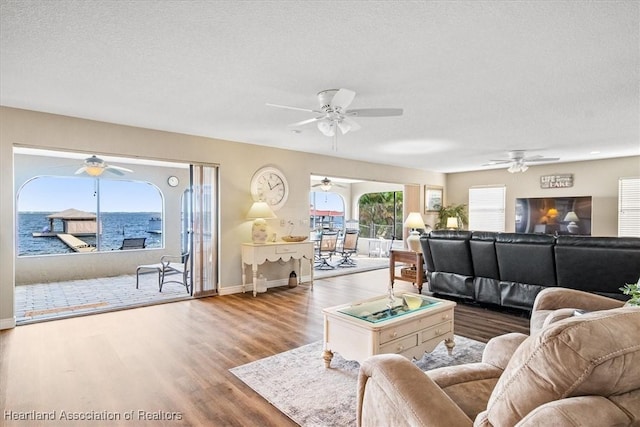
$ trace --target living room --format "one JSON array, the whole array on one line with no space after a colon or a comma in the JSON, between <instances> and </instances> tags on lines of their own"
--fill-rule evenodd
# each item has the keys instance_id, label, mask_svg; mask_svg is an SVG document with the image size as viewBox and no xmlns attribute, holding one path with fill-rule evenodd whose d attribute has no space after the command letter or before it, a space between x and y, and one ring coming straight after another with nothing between
<instances>
[{"instance_id":1,"label":"living room","mask_svg":"<svg viewBox=\"0 0 640 427\"><path fill-rule=\"evenodd\" d=\"M253 299L241 293L241 244L250 241L251 222L245 218L253 201L249 189L253 173L268 164L280 168L290 185L287 203L278 211L278 217L301 224L308 216L309 177L314 174L372 181L392 182L412 190L407 209L421 212L426 223L433 223L435 215L425 211L425 187L443 188L444 204L467 204L470 187L502 185L506 190L504 231L515 231L516 198L592 196L591 236L618 236L618 179L640 176L640 148L638 147L637 2L598 3L596 10L585 14L593 18L569 27L589 35L586 46L595 44L596 35L583 30L604 20L606 28L620 26L629 37L620 37L620 45L608 42L618 38L618 34L606 34L606 46L597 52L610 50L601 60L580 63L587 74L593 68L604 68L599 77L611 73L611 79L589 77L580 84L589 89L572 112L557 98L570 97L562 91L563 82L568 84L582 74L558 67L559 80L516 79L530 64L527 54L548 65L547 72L552 76L554 65L562 62L563 47L551 48L559 42L544 35L535 43L527 44L527 50L508 48L499 40L490 41L512 55L499 63L505 66L525 61L523 65L510 69L514 78L503 83L483 79L497 66L482 61L482 50L465 55L474 59L450 68L431 65L431 75L421 70L396 79L404 83L392 82L395 68L411 68L398 65L400 59L387 53L383 62L371 59L376 57L376 49L357 52L347 48L335 58L326 54L312 63L315 71L304 71L306 81L288 86L302 78L291 72L275 75L272 68L248 76L246 68L259 68L252 58L265 58L274 52L270 43L281 49L291 41L292 35L278 33L271 42L260 42L259 38L241 41L254 47L249 52L230 42L229 49L245 59L245 68L217 71L190 62L192 74L168 73L172 77L164 81L169 111L153 119L136 115L158 102L144 100L145 92L163 93L160 89L146 89L143 77L112 93L119 79L161 54L162 48L151 42L150 54L136 56L133 66L124 73L116 65L107 66L114 75L94 82L90 68L82 80L66 68L51 67L45 73L54 79L38 85L39 77L17 78L20 69L47 69L47 61L58 64L51 56L66 53L91 58L99 69L99 55L86 46L78 51L69 46L41 50L17 40L30 40L29 29L47 22L3 0L2 107L0 107L0 329L13 350L23 348L5 359L3 346L3 376L9 368L8 363L28 363L39 368L33 369L33 387L28 392L37 400L39 393L78 395L100 389L107 374L92 369L90 364L97 361L112 370L121 384L107 383L123 396L131 385L126 379L130 369L142 372L136 379L154 378L148 383L164 388L155 408L147 395L153 394L152 386L139 385L135 408L168 410L176 408L165 404L172 399L171 387L188 389L199 381L203 381L190 396L191 403L181 400L180 411L198 412L197 422L191 424L240 425L255 421L266 425L292 425L293 422L216 368L219 376L210 382L200 374L180 386L181 377L166 388L165 377L188 375L187 370L172 371L197 359L197 370L208 370L218 360L225 368L291 349L322 338L322 308L386 292L388 274L368 273L360 278L334 279L316 283L313 293L306 286L294 290L278 289ZM140 310L140 315L122 312L55 325L41 325L17 334L14 328L15 195L14 149L18 147L79 152L113 157L142 158L188 164L203 164L219 168L217 290L221 296ZM356 120L364 128L338 135L336 152L331 149L332 141L313 127L294 133L286 125L310 117L303 114L269 109L267 102L313 107L315 91L346 85L363 94L361 107L404 107L404 117L422 121L430 136L411 142L418 133L405 134L402 121L395 117ZM187 100L171 84L183 79L206 81L215 77L229 86L236 86L235 96L221 101L212 93ZM311 25L320 41L325 33L333 45L343 47L320 23L358 14L346 4L322 3L323 17L308 12L298 25ZM560 160L530 164L526 173L508 173L505 166L481 166L495 158L502 160L510 149L532 149L530 154L561 158ZM73 38L97 21L109 21L118 9L107 1L94 17L89 7L72 19ZM171 331L165 336L176 341L182 333L198 341L198 336L217 330L202 344L171 351L171 343L162 343L165 326ZM364 82L365 72L349 74L350 54L370 71L376 67L386 70L382 78ZM573 187L541 188L541 176L572 174ZM436 103L432 91L456 68L465 76L446 86L452 98L440 97ZM239 15L238 33L242 33L242 20L254 13L249 6L257 8L268 19L272 13L256 2L245 2L233 15ZM432 40L445 44L436 32L411 42L398 35L399 45L384 45L391 52ZM446 105L465 105L465 96L480 87L500 86L500 91L483 91L468 109L447 111ZM522 108L512 128L491 132L509 109ZM34 49L44 60L36 66L26 67L19 59L21 50ZM284 306L284 334L270 326L274 306ZM554 26L551 11L544 8L526 23L528 29L541 22ZM233 408L216 418L215 410L194 411L205 403L200 398ZM104 85L100 99L75 92L75 77L80 88ZM110 397L111 390L87 395L96 400L113 399L112 409L125 410L122 401ZM438 16L444 22L458 15L458 24L473 24L475 12ZM65 373L75 369L87 375L87 388L74 376L74 381L64 385ZM390 143L390 152L368 149L376 134ZM227 115L216 119L201 105L224 104ZM137 19L123 20L128 27L146 22L144 7L133 7ZM529 104L518 88L530 84L532 94L548 95ZM597 145L604 152L618 142L625 149L611 156L591 154ZM43 16L62 18L47 2L36 3ZM528 323L522 319L507 318L508 327L520 331ZM269 273L276 279L286 280L291 269L284 267ZM415 94L426 107L412 110L407 106ZM39 410L52 410L71 400L51 401ZM239 99L262 95L251 99L257 105L246 111ZM208 58L207 51L188 52L182 58ZM287 233L279 220L270 224L279 237ZM583 4L565 1L562 16ZM12 377L10 393L20 393L21 382ZM380 30L386 19L370 21L381 24L374 32L391 37L392 32ZM254 406L245 417L233 415L233 410ZM150 42L143 33L138 38L126 38L131 44ZM117 31L101 35L104 43L117 39ZM316 311L307 316L292 314L299 307ZM59 26L49 27L51 36L65 34ZM40 341L45 334L60 337L59 342ZM103 351L81 352L96 342ZM456 128L464 129L467 136L456 141ZM569 157L569 150L580 148L582 157ZM233 127L244 132L244 139L232 136ZM484 63L484 73L472 73L474 66ZM70 16L77 4L63 2ZM359 30L365 31L371 23L358 20ZM233 308L234 316L225 315L224 303ZM245 333L239 346L234 346L235 335ZM287 14L301 4L286 3ZM360 157L363 154L377 154L377 161ZM359 283L357 290L349 291L350 280ZM598 57L588 46L584 57ZM72 75L71 81L56 80L66 73ZM524 21L528 14L508 11ZM25 353L35 354L24 362L18 360ZM67 365L68 349L77 351ZM209 351L219 345L225 349L223 353ZM394 34L404 34L400 26L394 26ZM595 103L598 97L606 98L605 105ZM136 88L131 98L123 96L132 88ZM157 371L143 364L153 365L158 356ZM544 47L550 48L551 56L543 56ZM261 81L261 90L248 81ZM33 410L27 405L12 410ZM461 163L445 163L448 157ZM265 343L275 335L277 343ZM8 390L3 385L3 404ZM404 84L413 80L413 90ZM181 126L172 126L172 116ZM189 42L177 43L182 50ZM444 132L445 123L455 122ZM611 16L603 12L612 6ZM508 330L494 330L495 336Z\"/></svg>"}]
</instances>

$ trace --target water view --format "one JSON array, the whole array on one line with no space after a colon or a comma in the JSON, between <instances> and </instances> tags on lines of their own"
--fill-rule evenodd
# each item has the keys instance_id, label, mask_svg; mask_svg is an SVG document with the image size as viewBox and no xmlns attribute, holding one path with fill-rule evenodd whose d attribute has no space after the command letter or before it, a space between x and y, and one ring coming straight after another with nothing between
<instances>
[{"instance_id":1,"label":"water view","mask_svg":"<svg viewBox=\"0 0 640 427\"><path fill-rule=\"evenodd\" d=\"M100 214L103 230L100 245L102 251L118 250L121 246L124 238L146 237L146 248L162 248L162 235L157 232L157 221L152 220L162 217L160 213L154 212L104 212ZM56 212L18 212L18 256L73 253L71 249L56 237L33 237L33 233L40 233L50 225L47 216ZM78 236L79 239L92 246L96 246L96 235ZM58 222L54 231L62 232L62 225Z\"/></svg>"}]
</instances>

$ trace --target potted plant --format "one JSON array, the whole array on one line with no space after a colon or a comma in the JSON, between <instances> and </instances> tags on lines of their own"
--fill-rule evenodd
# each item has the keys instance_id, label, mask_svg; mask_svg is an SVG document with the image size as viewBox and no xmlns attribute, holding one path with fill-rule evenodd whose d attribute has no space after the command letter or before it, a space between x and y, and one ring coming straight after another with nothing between
<instances>
[{"instance_id":1,"label":"potted plant","mask_svg":"<svg viewBox=\"0 0 640 427\"><path fill-rule=\"evenodd\" d=\"M438 220L435 226L435 229L447 229L447 220L449 217L453 217L457 219L458 225L458 229L462 229L468 222L468 218L466 210L466 204L455 205L443 206L439 209L438 214Z\"/></svg>"},{"instance_id":2,"label":"potted plant","mask_svg":"<svg viewBox=\"0 0 640 427\"><path fill-rule=\"evenodd\" d=\"M630 295L631 297L626 304L636 306L640 306L640 277L637 283L633 284L625 284L625 286L619 289L626 295Z\"/></svg>"}]
</instances>

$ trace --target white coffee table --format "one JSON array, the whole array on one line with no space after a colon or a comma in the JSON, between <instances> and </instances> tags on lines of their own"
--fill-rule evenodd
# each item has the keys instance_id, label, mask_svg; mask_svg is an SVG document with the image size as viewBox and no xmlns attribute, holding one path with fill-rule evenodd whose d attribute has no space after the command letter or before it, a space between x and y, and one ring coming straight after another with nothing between
<instances>
[{"instance_id":1,"label":"white coffee table","mask_svg":"<svg viewBox=\"0 0 640 427\"><path fill-rule=\"evenodd\" d=\"M367 357L378 354L393 353L400 354L408 358L421 358L424 353L433 351L438 344L444 340L450 355L455 345L453 329L453 323L455 302L440 299L407 292L396 292L392 304L388 295L381 296L353 303L323 309L324 321L324 348L323 357L327 369L336 351L344 358L362 363ZM412 299L411 308L406 303Z\"/></svg>"}]
</instances>

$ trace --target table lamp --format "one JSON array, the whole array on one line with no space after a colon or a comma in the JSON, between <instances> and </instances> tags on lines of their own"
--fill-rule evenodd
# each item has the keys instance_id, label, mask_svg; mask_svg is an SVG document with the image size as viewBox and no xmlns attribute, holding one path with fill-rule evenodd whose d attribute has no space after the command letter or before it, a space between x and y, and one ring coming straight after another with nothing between
<instances>
[{"instance_id":1,"label":"table lamp","mask_svg":"<svg viewBox=\"0 0 640 427\"><path fill-rule=\"evenodd\" d=\"M407 245L408 249L414 252L421 252L420 241L420 233L416 229L420 228L421 229L425 228L424 222L420 213L416 212L411 212L407 217L403 225L404 227L411 228L411 230L407 239Z\"/></svg>"},{"instance_id":2,"label":"table lamp","mask_svg":"<svg viewBox=\"0 0 640 427\"><path fill-rule=\"evenodd\" d=\"M459 227L458 220L456 217L449 217L447 218L446 227L448 229L456 229Z\"/></svg>"},{"instance_id":3,"label":"table lamp","mask_svg":"<svg viewBox=\"0 0 640 427\"><path fill-rule=\"evenodd\" d=\"M579 232L580 228L580 227L575 223L579 221L579 217L577 215L574 211L569 211L564 218L564 222L570 222L567 226L567 231L572 234L575 234Z\"/></svg>"},{"instance_id":4,"label":"table lamp","mask_svg":"<svg viewBox=\"0 0 640 427\"><path fill-rule=\"evenodd\" d=\"M277 218L276 216L267 203L263 201L257 201L259 202L254 202L247 214L247 219L253 219L254 221L252 227L252 239L253 243L262 244L266 242L268 236L266 219L272 219Z\"/></svg>"}]
</instances>

